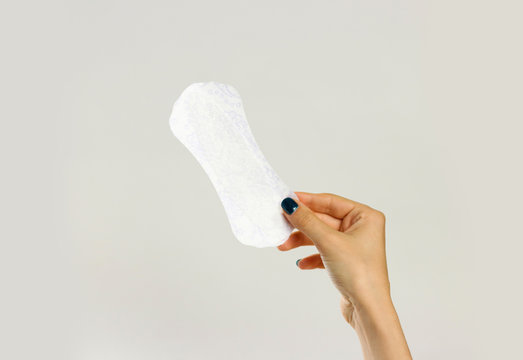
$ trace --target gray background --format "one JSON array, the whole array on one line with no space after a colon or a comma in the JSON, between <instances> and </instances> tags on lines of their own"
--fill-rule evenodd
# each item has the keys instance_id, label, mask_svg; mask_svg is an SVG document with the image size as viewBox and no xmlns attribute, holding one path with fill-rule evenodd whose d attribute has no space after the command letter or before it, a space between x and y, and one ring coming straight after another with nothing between
<instances>
[{"instance_id":1,"label":"gray background","mask_svg":"<svg viewBox=\"0 0 523 360\"><path fill-rule=\"evenodd\" d=\"M2 219L0 352L5 359L362 359L354 331L341 320L337 294L323 271L297 271L294 260L312 252L306 248L287 253L243 246L232 236L224 211L209 180L192 156L170 133L168 119L174 99L192 82L213 80L234 85L242 95L250 124L258 143L277 172L295 190L336 193L374 206L388 215L388 256L393 296L414 357L422 359L521 358L521 274L522 135L521 6L515 1L262 1L103 1L46 1L2 2L0 14L1 92Z\"/></svg>"}]
</instances>

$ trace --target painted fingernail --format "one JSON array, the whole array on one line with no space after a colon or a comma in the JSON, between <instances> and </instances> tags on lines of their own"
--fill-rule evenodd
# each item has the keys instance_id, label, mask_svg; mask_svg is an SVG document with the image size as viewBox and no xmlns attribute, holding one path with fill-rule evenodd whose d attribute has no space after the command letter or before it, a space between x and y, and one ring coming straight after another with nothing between
<instances>
[{"instance_id":1,"label":"painted fingernail","mask_svg":"<svg viewBox=\"0 0 523 360\"><path fill-rule=\"evenodd\" d=\"M281 202L281 206L286 213L290 215L293 214L298 207L298 205L292 198L288 197Z\"/></svg>"},{"instance_id":2,"label":"painted fingernail","mask_svg":"<svg viewBox=\"0 0 523 360\"><path fill-rule=\"evenodd\" d=\"M299 266L299 262L302 260L300 259L298 259L296 262L296 266L300 267Z\"/></svg>"}]
</instances>

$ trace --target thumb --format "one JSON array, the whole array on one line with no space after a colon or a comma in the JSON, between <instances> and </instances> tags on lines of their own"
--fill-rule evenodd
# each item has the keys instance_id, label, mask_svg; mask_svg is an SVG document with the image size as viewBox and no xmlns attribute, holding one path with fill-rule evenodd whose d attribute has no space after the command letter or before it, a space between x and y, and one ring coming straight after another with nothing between
<instances>
[{"instance_id":1,"label":"thumb","mask_svg":"<svg viewBox=\"0 0 523 360\"><path fill-rule=\"evenodd\" d=\"M319 219L308 207L298 200L288 197L282 201L281 206L284 211L284 215L290 223L313 241L317 245L322 243L336 231Z\"/></svg>"}]
</instances>

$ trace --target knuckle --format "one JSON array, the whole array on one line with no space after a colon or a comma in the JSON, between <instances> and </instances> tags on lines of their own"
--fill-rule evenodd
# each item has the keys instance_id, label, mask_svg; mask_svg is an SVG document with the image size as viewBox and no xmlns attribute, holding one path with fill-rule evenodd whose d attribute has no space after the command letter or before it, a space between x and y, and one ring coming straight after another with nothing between
<instances>
[{"instance_id":1,"label":"knuckle","mask_svg":"<svg viewBox=\"0 0 523 360\"><path fill-rule=\"evenodd\" d=\"M323 192L325 193L321 193L320 195L327 196L331 197L336 196L335 194L331 193Z\"/></svg>"},{"instance_id":2,"label":"knuckle","mask_svg":"<svg viewBox=\"0 0 523 360\"><path fill-rule=\"evenodd\" d=\"M384 213L378 210L374 210L375 217L377 221L384 222L385 222L386 218Z\"/></svg>"},{"instance_id":3,"label":"knuckle","mask_svg":"<svg viewBox=\"0 0 523 360\"><path fill-rule=\"evenodd\" d=\"M372 220L377 222L384 223L386 219L385 214L382 212L378 210L371 208L369 208L368 215L368 217Z\"/></svg>"}]
</instances>

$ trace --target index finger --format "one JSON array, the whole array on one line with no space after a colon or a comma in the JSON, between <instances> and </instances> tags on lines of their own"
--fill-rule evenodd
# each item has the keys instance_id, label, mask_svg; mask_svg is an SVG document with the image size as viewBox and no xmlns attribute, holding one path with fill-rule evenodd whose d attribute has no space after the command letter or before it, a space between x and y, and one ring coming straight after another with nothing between
<instances>
[{"instance_id":1,"label":"index finger","mask_svg":"<svg viewBox=\"0 0 523 360\"><path fill-rule=\"evenodd\" d=\"M338 219L343 219L360 204L356 202L334 194L325 193L313 194L315 193L295 192L301 202L302 202L312 210L319 213L327 214Z\"/></svg>"}]
</instances>

